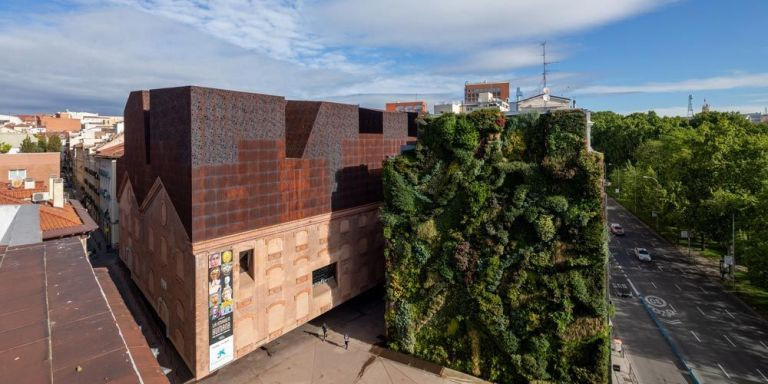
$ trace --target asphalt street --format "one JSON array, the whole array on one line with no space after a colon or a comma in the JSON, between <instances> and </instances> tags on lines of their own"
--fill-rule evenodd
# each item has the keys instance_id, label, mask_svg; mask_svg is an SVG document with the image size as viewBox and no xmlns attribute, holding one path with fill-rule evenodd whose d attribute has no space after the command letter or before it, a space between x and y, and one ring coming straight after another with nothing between
<instances>
[{"instance_id":1,"label":"asphalt street","mask_svg":"<svg viewBox=\"0 0 768 384\"><path fill-rule=\"evenodd\" d=\"M718 281L713 281L685 254L680 253L672 246L617 203L609 198L607 210L609 223L620 223L627 233L623 236L611 236L611 299L616 309L614 324L615 333L625 344L638 379L643 384L692 382L678 354L692 370L700 383L768 383L768 322L758 316L732 295L724 291ZM653 258L653 262L639 262L632 251L635 247L647 247ZM642 304L640 298L645 301L671 339L672 347L662 336L661 332ZM631 297L620 297L622 293L631 293Z\"/></svg>"}]
</instances>

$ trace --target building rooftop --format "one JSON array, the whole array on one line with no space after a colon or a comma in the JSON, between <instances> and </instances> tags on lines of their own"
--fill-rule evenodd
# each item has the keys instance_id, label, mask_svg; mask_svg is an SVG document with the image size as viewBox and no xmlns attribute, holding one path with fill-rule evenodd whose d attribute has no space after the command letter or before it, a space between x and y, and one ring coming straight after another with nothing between
<instances>
[{"instance_id":1,"label":"building rooftop","mask_svg":"<svg viewBox=\"0 0 768 384\"><path fill-rule=\"evenodd\" d=\"M18 247L7 247L0 245L0 303L4 311L0 316L0 376L6 382L63 383L92 383L105 382L138 383L143 382L136 362L107 298L90 264L82 243L76 236Z\"/></svg>"},{"instance_id":2,"label":"building rooftop","mask_svg":"<svg viewBox=\"0 0 768 384\"><path fill-rule=\"evenodd\" d=\"M38 217L37 221L41 239L50 239L81 234L86 234L96 229L97 225L78 201L74 200L67 200L62 208L52 206L51 202L33 203L28 200L34 192L48 192L48 187L43 185L34 189L15 188L11 189L0 189L0 205L22 206L30 206ZM3 244L2 222L15 223L20 212L25 212L31 208L25 207L24 210L12 214L8 213L0 217L0 244Z\"/></svg>"}]
</instances>

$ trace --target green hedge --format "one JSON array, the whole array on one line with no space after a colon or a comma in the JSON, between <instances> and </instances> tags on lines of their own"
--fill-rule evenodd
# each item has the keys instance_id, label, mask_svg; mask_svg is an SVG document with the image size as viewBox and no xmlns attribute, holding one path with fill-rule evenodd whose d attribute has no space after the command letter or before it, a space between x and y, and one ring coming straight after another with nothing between
<instances>
[{"instance_id":1,"label":"green hedge","mask_svg":"<svg viewBox=\"0 0 768 384\"><path fill-rule=\"evenodd\" d=\"M383 168L384 204L381 213L386 241L387 285L387 305L386 318L391 348L494 381L508 383L605 383L609 381L607 311L605 292L605 267L607 259L607 238L602 210L602 155L588 152L585 144L586 120L583 111L573 110L534 116L523 116L507 121L497 112L481 111L466 115L447 114L427 121L419 129L419 142L414 150L388 160Z\"/></svg>"}]
</instances>

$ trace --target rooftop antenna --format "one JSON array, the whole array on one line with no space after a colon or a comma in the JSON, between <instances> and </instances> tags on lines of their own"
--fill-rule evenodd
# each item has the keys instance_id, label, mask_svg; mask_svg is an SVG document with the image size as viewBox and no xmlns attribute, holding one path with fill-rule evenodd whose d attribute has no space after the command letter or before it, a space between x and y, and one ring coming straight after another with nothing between
<instances>
[{"instance_id":1,"label":"rooftop antenna","mask_svg":"<svg viewBox=\"0 0 768 384\"><path fill-rule=\"evenodd\" d=\"M687 117L692 117L693 115L693 98L691 94L689 94L688 100Z\"/></svg>"},{"instance_id":2,"label":"rooftop antenna","mask_svg":"<svg viewBox=\"0 0 768 384\"><path fill-rule=\"evenodd\" d=\"M550 64L546 59L546 46L547 42L545 41L541 43L542 48L543 66L542 76L543 78L543 88L546 89L547 87L547 65Z\"/></svg>"}]
</instances>

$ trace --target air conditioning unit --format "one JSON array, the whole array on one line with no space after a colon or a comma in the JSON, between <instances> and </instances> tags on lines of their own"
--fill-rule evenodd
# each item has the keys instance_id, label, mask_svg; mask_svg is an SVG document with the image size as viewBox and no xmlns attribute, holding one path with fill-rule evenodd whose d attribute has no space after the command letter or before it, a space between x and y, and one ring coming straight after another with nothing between
<instances>
[{"instance_id":1,"label":"air conditioning unit","mask_svg":"<svg viewBox=\"0 0 768 384\"><path fill-rule=\"evenodd\" d=\"M47 192L37 192L32 194L32 202L38 203L40 202L44 202L49 200L49 193Z\"/></svg>"}]
</instances>

